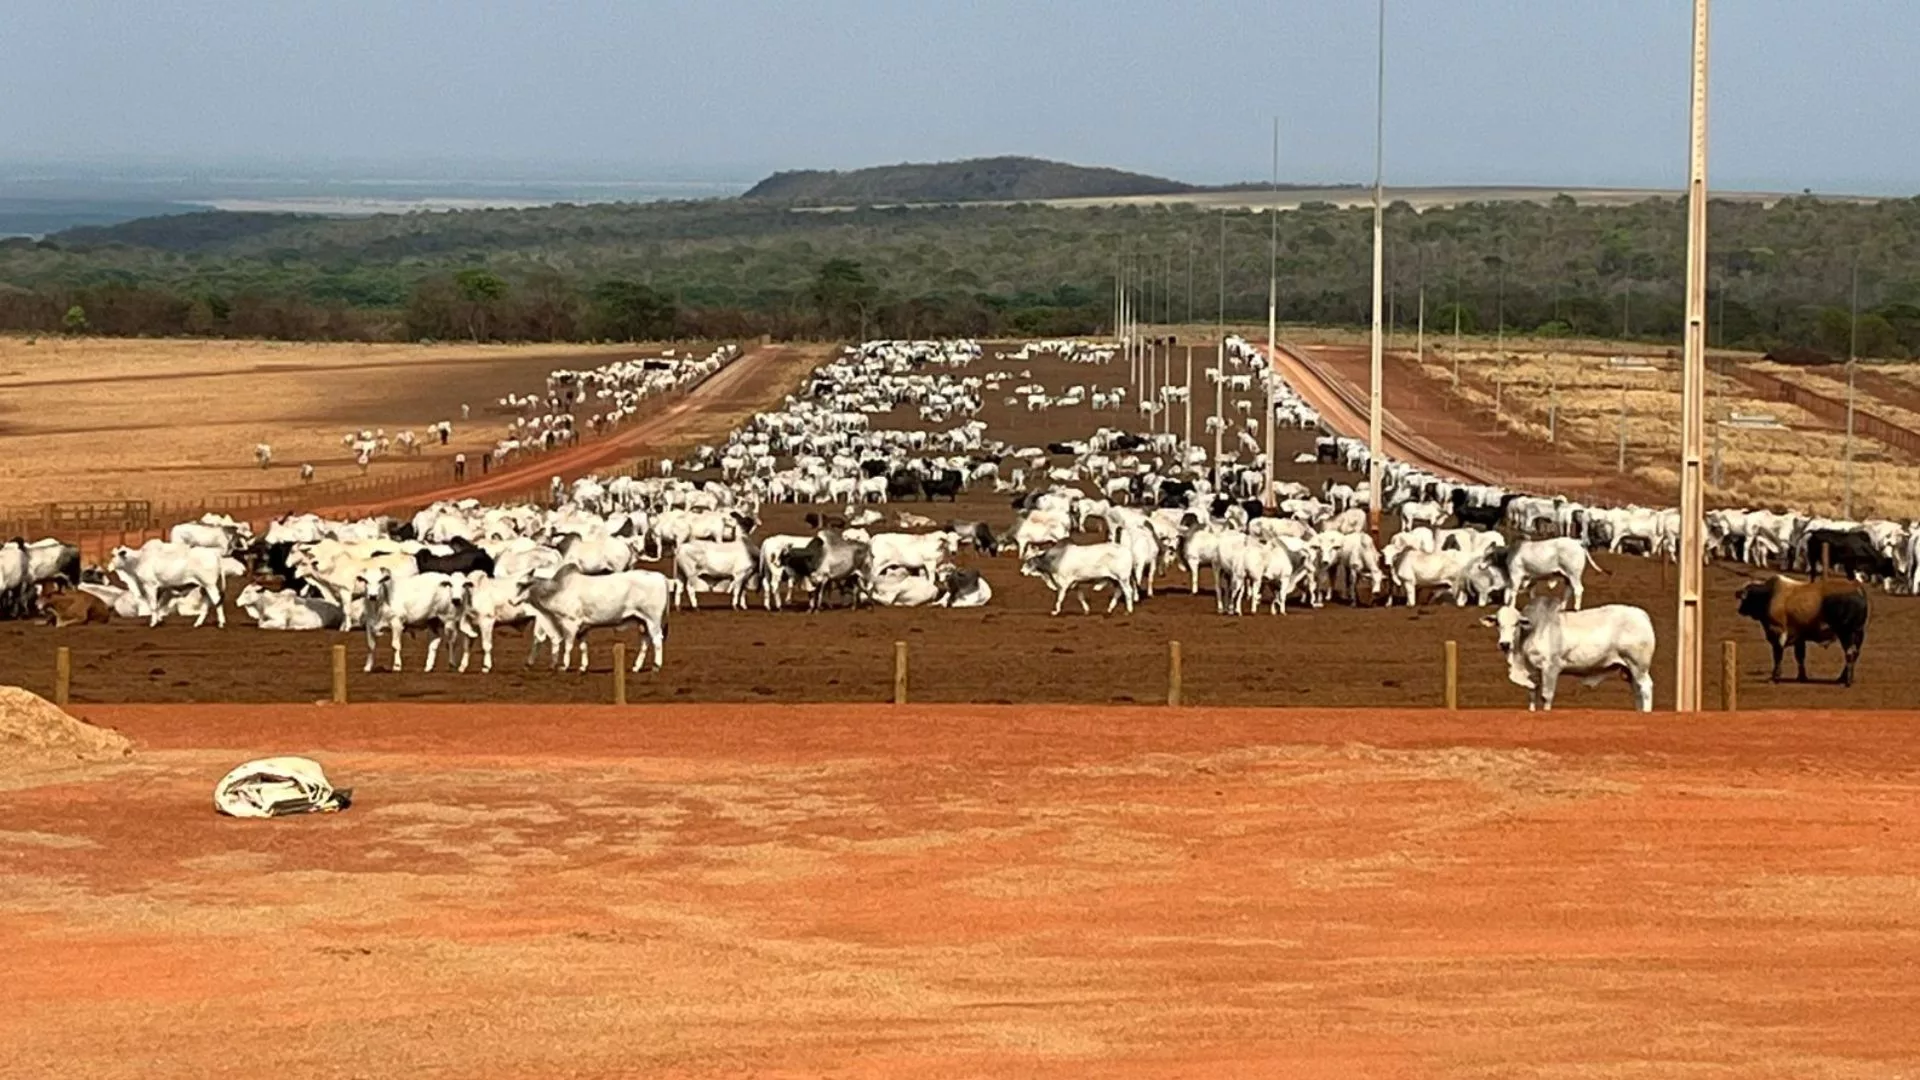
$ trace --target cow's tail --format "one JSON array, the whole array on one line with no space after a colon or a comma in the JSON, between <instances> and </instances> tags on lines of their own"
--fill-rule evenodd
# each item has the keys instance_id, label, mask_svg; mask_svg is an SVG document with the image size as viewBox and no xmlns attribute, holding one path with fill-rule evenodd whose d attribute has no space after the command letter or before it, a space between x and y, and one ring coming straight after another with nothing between
<instances>
[{"instance_id":1,"label":"cow's tail","mask_svg":"<svg viewBox=\"0 0 1920 1080\"><path fill-rule=\"evenodd\" d=\"M1594 559L1591 549L1587 548L1583 545L1583 551L1587 564L1590 568L1598 570L1604 575L1610 576L1610 571L1607 570Z\"/></svg>"}]
</instances>

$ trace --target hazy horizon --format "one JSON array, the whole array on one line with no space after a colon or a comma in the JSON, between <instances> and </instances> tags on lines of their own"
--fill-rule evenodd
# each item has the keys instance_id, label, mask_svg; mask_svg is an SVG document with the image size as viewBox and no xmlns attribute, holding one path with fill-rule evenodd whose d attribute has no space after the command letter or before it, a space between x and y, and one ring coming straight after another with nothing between
<instances>
[{"instance_id":1,"label":"hazy horizon","mask_svg":"<svg viewBox=\"0 0 1920 1080\"><path fill-rule=\"evenodd\" d=\"M1364 183L1372 177L1375 15L1372 5L1200 0L1176 10L1064 0L1041 8L995 0L953 9L905 8L872 0L834 0L802 10L761 0L722 0L691 7L563 0L533 8L507 3L379 5L348 0L320 10L168 0L135 8L94 0L17 7L0 47L0 91L35 108L0 111L0 160L21 167L129 168L434 179L750 183L775 170L869 166L1014 154L1139 171L1205 185L1265 179L1271 116L1282 118L1282 179L1297 183ZM1387 184L1679 188L1684 173L1688 6L1678 0L1621 0L1601 11L1504 2L1459 9L1393 0L1388 15ZM1905 195L1920 190L1920 152L1904 139L1906 103L1920 99L1920 74L1907 60L1920 33L1897 0L1826 6L1755 0L1715 10L1711 184L1720 189Z\"/></svg>"}]
</instances>

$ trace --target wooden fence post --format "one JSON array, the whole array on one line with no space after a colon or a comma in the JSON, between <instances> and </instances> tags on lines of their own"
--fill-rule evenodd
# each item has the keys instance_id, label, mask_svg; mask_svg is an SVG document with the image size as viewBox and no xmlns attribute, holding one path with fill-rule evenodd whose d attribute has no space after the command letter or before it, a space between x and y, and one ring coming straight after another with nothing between
<instances>
[{"instance_id":1,"label":"wooden fence post","mask_svg":"<svg viewBox=\"0 0 1920 1080\"><path fill-rule=\"evenodd\" d=\"M624 641L617 641L612 645L613 665L613 705L622 706L627 705L627 649Z\"/></svg>"},{"instance_id":2,"label":"wooden fence post","mask_svg":"<svg viewBox=\"0 0 1920 1080\"><path fill-rule=\"evenodd\" d=\"M55 677L53 691L53 704L64 709L70 703L71 657L70 647L60 646L56 648L55 665Z\"/></svg>"},{"instance_id":3,"label":"wooden fence post","mask_svg":"<svg viewBox=\"0 0 1920 1080\"><path fill-rule=\"evenodd\" d=\"M1456 640L1447 640L1444 644L1444 697L1446 710L1458 711L1458 644Z\"/></svg>"},{"instance_id":4,"label":"wooden fence post","mask_svg":"<svg viewBox=\"0 0 1920 1080\"><path fill-rule=\"evenodd\" d=\"M1171 707L1180 707L1183 703L1182 652L1181 643L1177 640L1169 640L1167 705Z\"/></svg>"},{"instance_id":5,"label":"wooden fence post","mask_svg":"<svg viewBox=\"0 0 1920 1080\"><path fill-rule=\"evenodd\" d=\"M1722 709L1729 712L1737 711L1738 681L1737 644L1732 640L1724 640L1722 644Z\"/></svg>"},{"instance_id":6,"label":"wooden fence post","mask_svg":"<svg viewBox=\"0 0 1920 1080\"><path fill-rule=\"evenodd\" d=\"M347 647L343 644L334 644L331 649L332 688L331 699L333 704L344 704L348 703L347 680Z\"/></svg>"},{"instance_id":7,"label":"wooden fence post","mask_svg":"<svg viewBox=\"0 0 1920 1080\"><path fill-rule=\"evenodd\" d=\"M894 649L893 704L902 705L908 703L908 660L907 643L903 641L895 641Z\"/></svg>"}]
</instances>

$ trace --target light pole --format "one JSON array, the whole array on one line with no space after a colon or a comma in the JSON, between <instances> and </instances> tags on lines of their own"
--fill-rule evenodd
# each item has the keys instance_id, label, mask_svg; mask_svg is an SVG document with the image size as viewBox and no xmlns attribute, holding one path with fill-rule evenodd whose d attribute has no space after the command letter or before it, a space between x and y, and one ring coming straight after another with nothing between
<instances>
[{"instance_id":1,"label":"light pole","mask_svg":"<svg viewBox=\"0 0 1920 1080\"><path fill-rule=\"evenodd\" d=\"M1184 421L1183 466L1190 468L1190 453L1193 445L1192 436L1193 402L1192 398L1193 346L1190 339L1185 346L1185 376Z\"/></svg>"},{"instance_id":2,"label":"light pole","mask_svg":"<svg viewBox=\"0 0 1920 1080\"><path fill-rule=\"evenodd\" d=\"M1223 449L1222 444L1224 424L1222 416L1225 373L1224 334L1224 308L1226 265L1226 212L1223 208L1220 219L1220 235L1218 284L1219 288L1216 337L1215 398L1213 418L1214 444L1209 474L1217 481Z\"/></svg>"},{"instance_id":3,"label":"light pole","mask_svg":"<svg viewBox=\"0 0 1920 1080\"><path fill-rule=\"evenodd\" d=\"M1844 464L1844 479L1842 519L1851 520L1853 516L1855 425L1855 375L1858 361L1857 344L1858 312L1858 258L1857 253L1852 266L1850 311L1849 352L1847 366L1846 426L1843 458Z\"/></svg>"},{"instance_id":4,"label":"light pole","mask_svg":"<svg viewBox=\"0 0 1920 1080\"><path fill-rule=\"evenodd\" d=\"M1694 0L1691 85L1686 314L1683 366L1682 460L1680 474L1680 541L1678 555L1678 598L1676 678L1676 709L1681 712L1698 712L1702 705L1704 514L1704 455L1705 315L1707 195L1706 166L1707 140L1708 0Z\"/></svg>"},{"instance_id":5,"label":"light pole","mask_svg":"<svg viewBox=\"0 0 1920 1080\"><path fill-rule=\"evenodd\" d=\"M1383 401L1382 392L1383 349L1382 308L1383 276L1383 165L1385 61L1384 38L1386 0L1378 1L1376 113L1376 162L1373 203L1373 241L1369 419L1369 528L1377 542L1380 531L1381 506Z\"/></svg>"},{"instance_id":6,"label":"light pole","mask_svg":"<svg viewBox=\"0 0 1920 1080\"><path fill-rule=\"evenodd\" d=\"M1273 124L1272 202L1268 210L1270 218L1270 270L1267 330L1267 365L1263 373L1265 388L1265 405L1263 425L1265 463L1262 472L1262 505L1270 511L1274 506L1275 400L1275 371L1277 352L1277 275L1279 119L1276 115Z\"/></svg>"}]
</instances>

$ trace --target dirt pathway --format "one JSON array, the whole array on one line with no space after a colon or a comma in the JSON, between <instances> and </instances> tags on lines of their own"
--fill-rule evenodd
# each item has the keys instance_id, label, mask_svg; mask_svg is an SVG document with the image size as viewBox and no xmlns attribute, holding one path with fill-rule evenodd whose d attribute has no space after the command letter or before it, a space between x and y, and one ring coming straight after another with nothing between
<instances>
[{"instance_id":1,"label":"dirt pathway","mask_svg":"<svg viewBox=\"0 0 1920 1080\"><path fill-rule=\"evenodd\" d=\"M1434 473L1472 483L1495 484L1520 490L1604 500L1631 501L1659 497L1629 477L1620 477L1568 447L1534 443L1447 399L1445 390L1420 373L1409 354L1390 353L1384 358L1385 376L1383 442L1390 457L1415 463ZM1337 346L1300 346L1282 343L1278 369L1336 432L1365 440L1367 436L1369 358L1365 348Z\"/></svg>"},{"instance_id":2,"label":"dirt pathway","mask_svg":"<svg viewBox=\"0 0 1920 1080\"><path fill-rule=\"evenodd\" d=\"M554 475L569 480L654 453L676 449L684 443L721 434L746 414L771 405L792 389L802 374L828 355L828 345L776 345L751 350L676 400L604 438L581 442L578 446L536 457L483 476L478 474L478 461L469 463L469 481L433 491L417 492L375 501L336 504L312 509L325 516L346 518L406 512L442 499L472 498L497 502L543 488Z\"/></svg>"}]
</instances>

